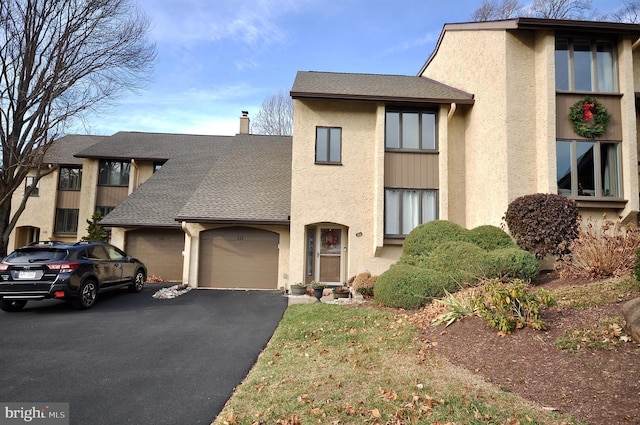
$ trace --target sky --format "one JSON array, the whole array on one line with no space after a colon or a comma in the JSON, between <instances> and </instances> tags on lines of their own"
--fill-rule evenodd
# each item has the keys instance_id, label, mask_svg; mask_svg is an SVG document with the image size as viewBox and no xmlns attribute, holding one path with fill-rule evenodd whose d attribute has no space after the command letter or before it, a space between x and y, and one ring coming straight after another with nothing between
<instances>
[{"instance_id":1,"label":"sky","mask_svg":"<svg viewBox=\"0 0 640 425\"><path fill-rule=\"evenodd\" d=\"M297 71L316 71L385 74L416 75L433 50L444 24L468 21L473 12L482 4L482 0L153 0L132 0L151 20L150 41L156 44L157 58L150 82L134 93L125 92L116 105L103 112L87 117L83 125L76 125L68 132L107 135L122 131L220 135L238 134L241 111L248 110L250 118L256 115L265 99L279 92L289 95ZM606 11L621 5L623 0L595 0L594 5Z\"/></svg>"}]
</instances>

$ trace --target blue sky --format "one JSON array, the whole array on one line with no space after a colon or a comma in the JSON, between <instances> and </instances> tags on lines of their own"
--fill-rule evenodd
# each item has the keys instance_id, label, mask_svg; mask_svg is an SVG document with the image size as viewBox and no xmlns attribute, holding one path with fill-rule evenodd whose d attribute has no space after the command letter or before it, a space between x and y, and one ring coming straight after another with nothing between
<instances>
[{"instance_id":1,"label":"blue sky","mask_svg":"<svg viewBox=\"0 0 640 425\"><path fill-rule=\"evenodd\" d=\"M106 112L89 117L84 128L77 126L70 132L109 135L119 131L138 131L198 134L232 135L238 133L240 112L247 109L250 117L256 115L264 99L280 91L289 94L297 70L416 75L432 51L444 24L467 21L482 0L275 0L134 0L152 22L151 40L157 44L158 57L151 83L135 94L125 93L117 105ZM623 2L615 0L598 0L598 8L612 9Z\"/></svg>"}]
</instances>

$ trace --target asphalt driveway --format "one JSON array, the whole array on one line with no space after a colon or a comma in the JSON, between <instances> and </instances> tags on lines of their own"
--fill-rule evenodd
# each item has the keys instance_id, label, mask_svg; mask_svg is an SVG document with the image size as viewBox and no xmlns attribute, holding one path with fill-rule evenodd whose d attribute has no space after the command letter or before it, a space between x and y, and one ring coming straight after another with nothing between
<instances>
[{"instance_id":1,"label":"asphalt driveway","mask_svg":"<svg viewBox=\"0 0 640 425\"><path fill-rule=\"evenodd\" d=\"M93 309L75 312L66 302L50 301L28 303L23 311L16 313L0 312L0 402L69 402L70 424L112 425L117 424L209 424L217 415L236 387L243 379L270 338L287 306L287 299L280 291L239 291L195 290L171 300L160 300L151 298L159 286L147 286L140 294L123 292L101 294Z\"/></svg>"}]
</instances>

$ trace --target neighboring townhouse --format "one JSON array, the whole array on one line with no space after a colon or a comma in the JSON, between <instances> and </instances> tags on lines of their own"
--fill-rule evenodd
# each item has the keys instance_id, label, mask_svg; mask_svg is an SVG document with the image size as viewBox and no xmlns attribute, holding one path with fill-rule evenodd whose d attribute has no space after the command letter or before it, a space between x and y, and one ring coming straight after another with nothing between
<instances>
[{"instance_id":1,"label":"neighboring townhouse","mask_svg":"<svg viewBox=\"0 0 640 425\"><path fill-rule=\"evenodd\" d=\"M234 137L122 132L108 137L66 136L47 155L47 162L62 166L40 182L14 232L9 249L33 240L78 239L85 233L85 223L95 210L107 214L101 223L111 229L111 241L144 261L152 274L198 287L285 288L292 283L316 280L338 285L359 272L382 273L400 257L405 236L418 225L435 219L449 220L468 228L489 224L499 226L510 202L519 196L541 192L562 194L576 201L583 216L616 218L635 223L640 209L638 162L638 93L640 88L640 25L524 18L501 21L445 25L434 51L416 76L314 72L298 72L290 93L294 101L294 137L248 135L248 114L240 117L240 133ZM583 121L595 114L599 128ZM611 118L605 124L601 107L606 109Z\"/></svg>"}]
</instances>

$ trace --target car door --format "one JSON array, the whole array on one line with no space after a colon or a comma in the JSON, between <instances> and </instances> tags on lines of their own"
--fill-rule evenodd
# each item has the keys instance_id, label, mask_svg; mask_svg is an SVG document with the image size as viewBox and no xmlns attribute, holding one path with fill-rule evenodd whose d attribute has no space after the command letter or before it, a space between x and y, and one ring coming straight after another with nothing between
<instances>
[{"instance_id":1,"label":"car door","mask_svg":"<svg viewBox=\"0 0 640 425\"><path fill-rule=\"evenodd\" d=\"M133 280L133 276L135 272L134 266L125 253L116 247L110 245L106 245L105 248L107 252L114 271L114 277L115 283L130 282Z\"/></svg>"},{"instance_id":2,"label":"car door","mask_svg":"<svg viewBox=\"0 0 640 425\"><path fill-rule=\"evenodd\" d=\"M103 247L98 245L99 246L93 246L87 247L84 254L84 258L90 261L92 265L94 273L98 277L100 287L108 287L114 284L114 273L113 266L109 260L107 252Z\"/></svg>"}]
</instances>

